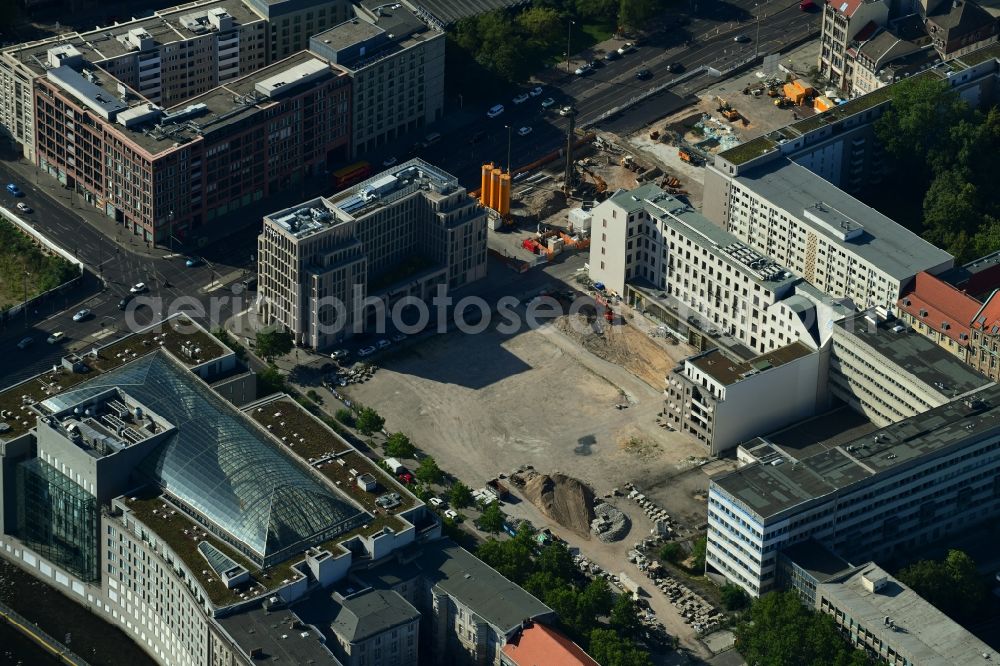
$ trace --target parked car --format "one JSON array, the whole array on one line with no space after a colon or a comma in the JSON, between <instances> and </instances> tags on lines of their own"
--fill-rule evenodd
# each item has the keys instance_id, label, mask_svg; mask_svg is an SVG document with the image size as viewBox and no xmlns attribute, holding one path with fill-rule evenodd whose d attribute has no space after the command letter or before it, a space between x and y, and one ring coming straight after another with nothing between
<instances>
[{"instance_id":1,"label":"parked car","mask_svg":"<svg viewBox=\"0 0 1000 666\"><path fill-rule=\"evenodd\" d=\"M748 36L744 34L741 34L734 37L734 41L738 43L746 43L751 41L751 40Z\"/></svg>"},{"instance_id":2,"label":"parked car","mask_svg":"<svg viewBox=\"0 0 1000 666\"><path fill-rule=\"evenodd\" d=\"M74 314L72 318L73 322L79 322L83 321L87 319L91 316L91 311L88 309L82 309Z\"/></svg>"},{"instance_id":3,"label":"parked car","mask_svg":"<svg viewBox=\"0 0 1000 666\"><path fill-rule=\"evenodd\" d=\"M118 304L118 309L123 311L126 310L129 303L133 299L133 294L130 293L125 296L121 298Z\"/></svg>"},{"instance_id":4,"label":"parked car","mask_svg":"<svg viewBox=\"0 0 1000 666\"><path fill-rule=\"evenodd\" d=\"M204 261L200 258L194 256L185 258L185 266L190 268L191 267L195 267L200 266Z\"/></svg>"},{"instance_id":5,"label":"parked car","mask_svg":"<svg viewBox=\"0 0 1000 666\"><path fill-rule=\"evenodd\" d=\"M540 86L536 86L529 91L529 95L532 97L536 97L541 95L544 89Z\"/></svg>"},{"instance_id":6,"label":"parked car","mask_svg":"<svg viewBox=\"0 0 1000 666\"><path fill-rule=\"evenodd\" d=\"M548 109L556 104L555 98L549 97L541 102L541 109Z\"/></svg>"},{"instance_id":7,"label":"parked car","mask_svg":"<svg viewBox=\"0 0 1000 666\"><path fill-rule=\"evenodd\" d=\"M604 67L604 63L601 59L596 59L589 62L589 64L592 69L598 69Z\"/></svg>"},{"instance_id":8,"label":"parked car","mask_svg":"<svg viewBox=\"0 0 1000 666\"><path fill-rule=\"evenodd\" d=\"M60 341L65 337L65 332L58 331L53 333L47 338L46 342L49 344L54 344Z\"/></svg>"},{"instance_id":9,"label":"parked car","mask_svg":"<svg viewBox=\"0 0 1000 666\"><path fill-rule=\"evenodd\" d=\"M28 214L33 212L32 208L26 204L22 202L17 202L16 208L23 213Z\"/></svg>"},{"instance_id":10,"label":"parked car","mask_svg":"<svg viewBox=\"0 0 1000 666\"><path fill-rule=\"evenodd\" d=\"M526 136L530 134L534 129L530 126L522 126L518 131L519 136Z\"/></svg>"},{"instance_id":11,"label":"parked car","mask_svg":"<svg viewBox=\"0 0 1000 666\"><path fill-rule=\"evenodd\" d=\"M376 346L379 350L387 348L392 345L389 340L383 338L376 341Z\"/></svg>"},{"instance_id":12,"label":"parked car","mask_svg":"<svg viewBox=\"0 0 1000 666\"><path fill-rule=\"evenodd\" d=\"M574 111L573 107L568 105L562 107L559 112L559 116L567 116L573 113Z\"/></svg>"},{"instance_id":13,"label":"parked car","mask_svg":"<svg viewBox=\"0 0 1000 666\"><path fill-rule=\"evenodd\" d=\"M336 360L344 359L349 356L348 350L343 349L339 349L334 351L330 354L330 358Z\"/></svg>"},{"instance_id":14,"label":"parked car","mask_svg":"<svg viewBox=\"0 0 1000 666\"><path fill-rule=\"evenodd\" d=\"M497 104L489 109L487 113L488 118L495 118L502 114L505 110L503 105Z\"/></svg>"},{"instance_id":15,"label":"parked car","mask_svg":"<svg viewBox=\"0 0 1000 666\"><path fill-rule=\"evenodd\" d=\"M358 350L358 357L366 357L371 355L375 353L376 349L374 346L367 346Z\"/></svg>"},{"instance_id":16,"label":"parked car","mask_svg":"<svg viewBox=\"0 0 1000 666\"><path fill-rule=\"evenodd\" d=\"M631 52L635 50L635 43L627 42L617 50L619 55L624 55Z\"/></svg>"},{"instance_id":17,"label":"parked car","mask_svg":"<svg viewBox=\"0 0 1000 666\"><path fill-rule=\"evenodd\" d=\"M647 80L653 77L652 72L648 69L642 69L636 73L636 79L641 80Z\"/></svg>"},{"instance_id":18,"label":"parked car","mask_svg":"<svg viewBox=\"0 0 1000 666\"><path fill-rule=\"evenodd\" d=\"M409 485L413 483L414 479L413 474L407 471L397 475L398 480L404 484Z\"/></svg>"},{"instance_id":19,"label":"parked car","mask_svg":"<svg viewBox=\"0 0 1000 666\"><path fill-rule=\"evenodd\" d=\"M435 507L440 507L444 505L444 501L440 498L436 497L432 497L428 500L430 504Z\"/></svg>"},{"instance_id":20,"label":"parked car","mask_svg":"<svg viewBox=\"0 0 1000 666\"><path fill-rule=\"evenodd\" d=\"M613 50L608 52L605 56L605 60L609 61L613 61L621 58L621 54L619 54L617 50Z\"/></svg>"},{"instance_id":21,"label":"parked car","mask_svg":"<svg viewBox=\"0 0 1000 666\"><path fill-rule=\"evenodd\" d=\"M14 183L10 183L5 187L9 193L15 197L24 197L24 192Z\"/></svg>"},{"instance_id":22,"label":"parked car","mask_svg":"<svg viewBox=\"0 0 1000 666\"><path fill-rule=\"evenodd\" d=\"M17 342L17 347L22 350L23 350L32 345L34 341L32 337L26 337Z\"/></svg>"},{"instance_id":23,"label":"parked car","mask_svg":"<svg viewBox=\"0 0 1000 666\"><path fill-rule=\"evenodd\" d=\"M148 290L147 286L142 281L133 285L130 289L130 293L135 294L139 294L144 293Z\"/></svg>"},{"instance_id":24,"label":"parked car","mask_svg":"<svg viewBox=\"0 0 1000 666\"><path fill-rule=\"evenodd\" d=\"M513 98L513 103L518 105L528 100L530 96L526 93L522 93Z\"/></svg>"},{"instance_id":25,"label":"parked car","mask_svg":"<svg viewBox=\"0 0 1000 666\"><path fill-rule=\"evenodd\" d=\"M676 62L672 62L668 67L668 71L672 73L679 73L684 71L684 67L682 63Z\"/></svg>"},{"instance_id":26,"label":"parked car","mask_svg":"<svg viewBox=\"0 0 1000 666\"><path fill-rule=\"evenodd\" d=\"M579 76L585 75L591 72L593 69L590 63L587 63L577 68L574 73Z\"/></svg>"},{"instance_id":27,"label":"parked car","mask_svg":"<svg viewBox=\"0 0 1000 666\"><path fill-rule=\"evenodd\" d=\"M447 509L444 513L446 517L450 518L454 520L458 518L458 513L452 509Z\"/></svg>"}]
</instances>

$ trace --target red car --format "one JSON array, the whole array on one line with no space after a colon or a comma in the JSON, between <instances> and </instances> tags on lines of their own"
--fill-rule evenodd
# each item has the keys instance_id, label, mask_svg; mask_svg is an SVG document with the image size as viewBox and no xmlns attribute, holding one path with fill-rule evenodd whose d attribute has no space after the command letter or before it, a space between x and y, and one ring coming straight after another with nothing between
<instances>
[{"instance_id":1,"label":"red car","mask_svg":"<svg viewBox=\"0 0 1000 666\"><path fill-rule=\"evenodd\" d=\"M412 484L413 480L413 475L409 472L403 472L398 475L398 480L407 485Z\"/></svg>"}]
</instances>

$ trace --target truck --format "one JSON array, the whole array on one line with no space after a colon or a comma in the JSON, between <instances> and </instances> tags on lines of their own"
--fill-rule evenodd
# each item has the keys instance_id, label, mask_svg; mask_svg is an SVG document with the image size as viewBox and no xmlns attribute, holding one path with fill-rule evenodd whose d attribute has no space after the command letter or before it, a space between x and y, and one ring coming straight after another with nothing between
<instances>
[{"instance_id":1,"label":"truck","mask_svg":"<svg viewBox=\"0 0 1000 666\"><path fill-rule=\"evenodd\" d=\"M623 590L624 590L630 593L634 599L637 599L644 594L642 587L632 579L624 571L619 573L619 582Z\"/></svg>"},{"instance_id":2,"label":"truck","mask_svg":"<svg viewBox=\"0 0 1000 666\"><path fill-rule=\"evenodd\" d=\"M385 458L383 462L391 472L395 475L403 473L407 471L406 468L396 459L391 457L389 458Z\"/></svg>"},{"instance_id":3,"label":"truck","mask_svg":"<svg viewBox=\"0 0 1000 666\"><path fill-rule=\"evenodd\" d=\"M503 501L509 496L509 489L501 482L498 477L487 482L486 486L486 490L495 496L498 500Z\"/></svg>"}]
</instances>

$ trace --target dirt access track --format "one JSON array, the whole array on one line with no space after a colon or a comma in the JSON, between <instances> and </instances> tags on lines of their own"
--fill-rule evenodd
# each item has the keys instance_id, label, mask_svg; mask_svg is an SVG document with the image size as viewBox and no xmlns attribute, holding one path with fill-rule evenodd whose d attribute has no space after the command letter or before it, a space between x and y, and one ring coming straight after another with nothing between
<instances>
[{"instance_id":1,"label":"dirt access track","mask_svg":"<svg viewBox=\"0 0 1000 666\"><path fill-rule=\"evenodd\" d=\"M383 360L381 368L372 380L346 389L352 399L375 408L386 418L386 429L406 432L423 451L434 456L442 467L474 487L526 463L545 473L561 472L587 482L599 495L632 480L642 488L675 473L687 458L705 455L694 441L661 428L654 421L663 404L662 389L652 387L623 368L591 354L551 324L542 328L504 335L491 328L477 335L450 333L434 337Z\"/></svg>"}]
</instances>

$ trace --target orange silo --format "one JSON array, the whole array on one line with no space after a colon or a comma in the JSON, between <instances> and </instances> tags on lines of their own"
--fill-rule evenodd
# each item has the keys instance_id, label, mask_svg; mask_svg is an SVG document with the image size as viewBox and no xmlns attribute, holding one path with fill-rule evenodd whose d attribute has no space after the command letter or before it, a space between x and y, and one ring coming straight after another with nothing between
<instances>
[{"instance_id":1,"label":"orange silo","mask_svg":"<svg viewBox=\"0 0 1000 666\"><path fill-rule=\"evenodd\" d=\"M496 209L501 216L505 216L509 214L511 193L511 175L509 172L501 174L500 178L498 198L497 208Z\"/></svg>"},{"instance_id":2,"label":"orange silo","mask_svg":"<svg viewBox=\"0 0 1000 666\"><path fill-rule=\"evenodd\" d=\"M501 189L500 182L501 176L503 172L500 167L494 167L491 176L491 195L489 203L487 205L494 210L499 211L499 205Z\"/></svg>"},{"instance_id":3,"label":"orange silo","mask_svg":"<svg viewBox=\"0 0 1000 666\"><path fill-rule=\"evenodd\" d=\"M492 163L482 164L481 177L480 200L481 205L489 207L491 199L492 173L494 166Z\"/></svg>"}]
</instances>

